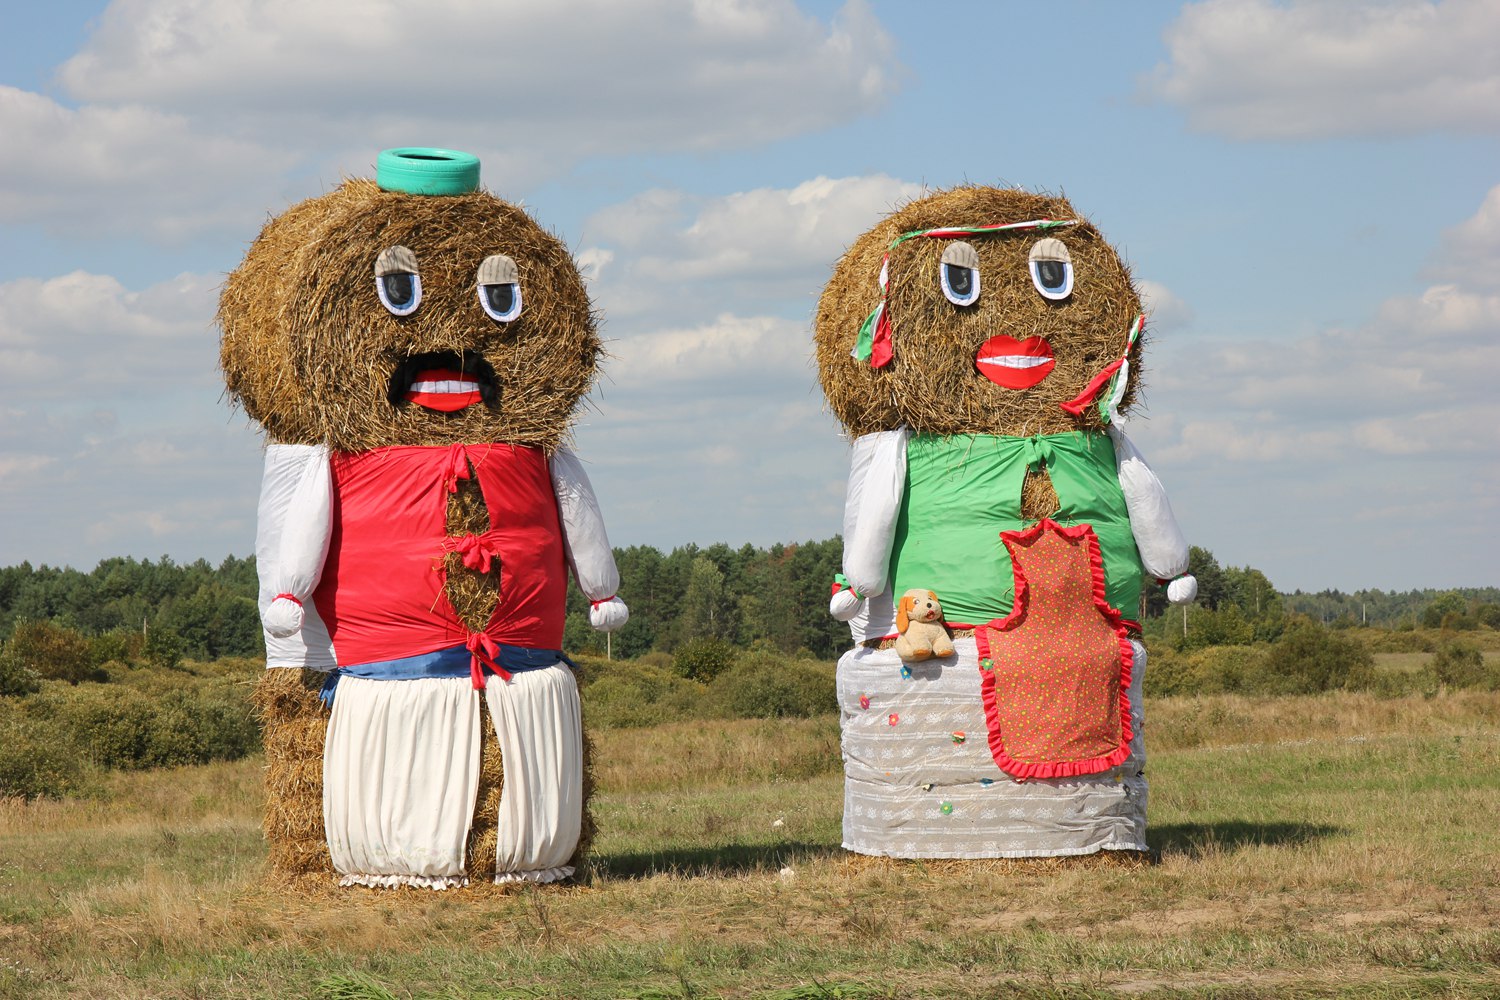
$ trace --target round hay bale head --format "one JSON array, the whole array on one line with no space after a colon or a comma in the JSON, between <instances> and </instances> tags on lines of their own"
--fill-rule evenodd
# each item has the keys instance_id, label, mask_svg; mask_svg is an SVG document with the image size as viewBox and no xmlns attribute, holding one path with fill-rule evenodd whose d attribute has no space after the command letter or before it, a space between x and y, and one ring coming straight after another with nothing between
<instances>
[{"instance_id":1,"label":"round hay bale head","mask_svg":"<svg viewBox=\"0 0 1500 1000\"><path fill-rule=\"evenodd\" d=\"M357 451L391 445L435 445L488 441L556 448L575 409L592 384L601 350L589 299L576 265L563 244L516 206L484 192L437 197L382 190L371 180L350 180L326 195L300 203L269 222L225 285L220 301L221 364L230 394L279 443L325 443L336 450ZM418 376L432 370L455 370L478 381L483 400L448 413L429 409L406 398ZM381 300L376 271L411 267L420 281L414 307L398 315ZM513 279L520 292L520 311L503 322L489 312L480 286Z\"/></svg>"},{"instance_id":2,"label":"round hay bale head","mask_svg":"<svg viewBox=\"0 0 1500 1000\"><path fill-rule=\"evenodd\" d=\"M858 238L840 260L821 297L814 326L820 381L830 407L852 437L904 425L919 433L1032 435L1104 426L1095 406L1076 417L1059 407L1078 396L1099 372L1122 355L1141 305L1125 263L1094 227L1062 197L994 187L966 186L932 194L901 207ZM1053 353L1053 366L1036 385L1008 389L982 374L976 357L990 339L1045 337ZM886 309L891 325L892 361L879 370L852 355L862 325L881 300L879 277L887 253L889 281ZM1043 296L1033 278L1031 260L1042 240L1057 240L1065 249L1073 274L1071 293L1062 299ZM970 304L955 304L943 287L944 256L976 262L959 243L968 244L977 258L978 298ZM1079 220L1077 225L1048 229L912 238L891 247L902 234L933 229L1017 223L1042 219ZM1141 340L1136 340L1122 411L1135 401Z\"/></svg>"}]
</instances>

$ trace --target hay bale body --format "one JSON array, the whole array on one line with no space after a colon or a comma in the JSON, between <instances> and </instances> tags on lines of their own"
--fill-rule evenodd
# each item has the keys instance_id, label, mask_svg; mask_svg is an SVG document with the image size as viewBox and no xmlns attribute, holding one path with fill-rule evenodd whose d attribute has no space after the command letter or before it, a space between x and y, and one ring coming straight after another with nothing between
<instances>
[{"instance_id":1,"label":"hay bale body","mask_svg":"<svg viewBox=\"0 0 1500 1000\"><path fill-rule=\"evenodd\" d=\"M256 684L252 697L264 733L266 809L262 827L269 846L268 861L272 875L282 879L334 874L326 843L322 807L323 746L329 715L320 702L319 691L327 675L316 670L268 669ZM495 875L498 811L503 785L503 760L488 711L481 713L484 736L481 750L480 777L466 853L470 879L489 880ZM584 813L580 841L569 864L581 867L596 831L591 808L594 783L592 741L584 731Z\"/></svg>"},{"instance_id":2,"label":"hay bale body","mask_svg":"<svg viewBox=\"0 0 1500 1000\"><path fill-rule=\"evenodd\" d=\"M863 497L888 495L891 485L904 490L901 519L854 561L864 566L886 558L885 592L868 585L852 628L858 645L840 660L838 676L846 767L845 846L867 855L945 860L934 864L961 865L987 859L1107 854L1135 860L1145 848L1145 757L1140 735L1140 670L1124 691L1111 680L1107 702L1125 697L1134 732L1123 758L1090 773L1015 779L1003 769L984 736L991 722L982 703L982 670L1010 668L980 657L973 628L955 627L956 656L903 666L888 635L896 630L890 596L911 586L967 594L973 580L991 583L969 548L961 571L951 554L910 565L947 567L953 579L897 579L904 541L917 553L941 535L1001 547L998 532L976 535L971 527L1016 516L1027 523L1055 517L1077 524L1048 472L1054 457L1029 459L1024 478L1010 480L1017 495L1000 497L977 437L944 452L929 448L931 439L974 434L1014 440L1078 431L1097 436L1107 425L1095 398L1076 415L1060 405L1075 401L1127 352L1130 365L1119 412L1137 402L1144 337L1129 340L1142 305L1126 264L1095 227L1062 197L989 187L964 186L923 197L897 209L855 240L837 264L819 302L814 329L819 376L829 406L852 439L904 428L950 465L923 468L925 494L881 479L863 484ZM1043 338L1052 350L1053 368L1029 388L1006 388L981 372L980 349L995 337ZM879 368L851 355L867 318L881 301L880 275L885 265L889 279L885 307L890 324L890 361ZM1058 299L1043 294L1031 271L1032 255L1054 250L1044 240L1061 241L1072 264L1072 292ZM958 305L944 291L941 272L945 259L978 270L978 299ZM1025 223L1036 220L1078 220L1057 228L901 237L916 232ZM972 605L983 617L959 620L966 625L997 627L1012 605L985 588L986 600ZM906 446L894 435L862 441L864 456ZM918 495L937 498L933 508L912 513ZM846 529L848 545L879 532ZM1083 460L1067 458L1072 483ZM851 514L857 522L861 506L851 490ZM1025 628L1025 614L1006 627ZM1053 711L1046 702L1032 719Z\"/></svg>"},{"instance_id":3,"label":"hay bale body","mask_svg":"<svg viewBox=\"0 0 1500 1000\"><path fill-rule=\"evenodd\" d=\"M224 287L216 319L222 331L220 362L231 398L259 423L273 444L323 445L334 451L359 452L394 445L435 446L500 442L537 447L550 454L564 442L572 416L594 381L601 352L594 314L578 269L564 245L517 207L484 191L438 198L385 191L369 180L349 180L330 193L301 202L268 222ZM265 730L267 806L265 825L272 871L281 877L332 873L321 812L323 747L328 717L317 696L325 675L314 670L272 669L257 686L255 700ZM503 761L485 710L481 776L467 853L470 878L494 876L497 808L503 785ZM443 558L445 596L466 629L481 631L502 599L500 559L483 572L466 567L455 552ZM413 404L403 396L416 369L450 367L481 379L485 399L455 412L440 412ZM377 295L376 260L396 246L410 250L421 285L421 303L408 315L393 315ZM480 299L480 266L497 255L512 259L524 306L513 320L501 323L485 312ZM448 502L446 534L456 537L488 531L489 515L477 478L459 480ZM592 786L585 735L584 833L574 860L580 860L593 830L588 799Z\"/></svg>"}]
</instances>

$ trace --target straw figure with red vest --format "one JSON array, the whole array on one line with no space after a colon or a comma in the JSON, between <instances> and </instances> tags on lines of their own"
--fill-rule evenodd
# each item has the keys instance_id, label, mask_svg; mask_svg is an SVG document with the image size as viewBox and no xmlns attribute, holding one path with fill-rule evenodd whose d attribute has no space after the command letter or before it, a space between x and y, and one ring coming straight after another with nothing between
<instances>
[{"instance_id":1,"label":"straw figure with red vest","mask_svg":"<svg viewBox=\"0 0 1500 1000\"><path fill-rule=\"evenodd\" d=\"M1135 858L1148 849L1141 682L1147 659L1138 622L1143 585L1165 584L1171 601L1192 601L1197 585L1187 572L1189 552L1160 482L1122 430L1123 419L1138 399L1145 315L1125 264L1094 226L1061 197L968 185L912 201L859 237L841 259L819 302L815 331L821 384L853 444L844 521L843 571L834 584L830 611L850 625L855 645L837 666L845 764L844 847L861 854L909 858L1005 858L1092 855Z\"/></svg>"},{"instance_id":2,"label":"straw figure with red vest","mask_svg":"<svg viewBox=\"0 0 1500 1000\"><path fill-rule=\"evenodd\" d=\"M607 632L625 623L628 609L616 595L618 575L594 491L566 439L572 415L595 378L601 349L587 292L568 250L519 208L480 189L478 159L453 150L410 148L381 152L374 180L350 180L271 219L225 284L220 304L221 362L230 394L267 436L256 549L269 672L256 693L266 728L268 803L266 822L273 870L286 876L331 871L345 885L450 888L479 875L501 881L551 882L571 877L589 837L586 743L573 664L562 650L568 574L590 600L591 625Z\"/></svg>"}]
</instances>

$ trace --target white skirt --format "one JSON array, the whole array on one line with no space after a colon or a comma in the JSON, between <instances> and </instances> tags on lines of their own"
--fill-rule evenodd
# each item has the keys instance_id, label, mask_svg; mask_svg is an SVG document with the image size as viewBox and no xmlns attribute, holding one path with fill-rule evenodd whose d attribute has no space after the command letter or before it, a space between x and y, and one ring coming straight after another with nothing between
<instances>
[{"instance_id":1,"label":"white skirt","mask_svg":"<svg viewBox=\"0 0 1500 1000\"><path fill-rule=\"evenodd\" d=\"M341 677L325 742L323 805L327 842L340 884L379 887L410 885L439 889L468 884L465 853L478 789L481 733L479 699L468 678L376 680ZM509 682L491 675L485 693L502 753L504 784L499 807L496 881L551 882L571 876L575 869L567 864L578 845L582 818L582 733L578 689L570 668L560 665L515 674Z\"/></svg>"},{"instance_id":2,"label":"white skirt","mask_svg":"<svg viewBox=\"0 0 1500 1000\"><path fill-rule=\"evenodd\" d=\"M575 869L568 864L579 842L582 818L582 738L580 700L575 678L568 666L560 665L516 673L508 683L491 676L484 691L502 753L504 781L499 810L496 882L522 881L551 882L571 876Z\"/></svg>"},{"instance_id":3,"label":"white skirt","mask_svg":"<svg viewBox=\"0 0 1500 1000\"><path fill-rule=\"evenodd\" d=\"M1130 699L1134 734L1126 761L1099 774L1072 778L1015 780L999 768L990 753L975 639L956 639L954 656L910 665L908 678L895 651L857 647L841 657L836 674L846 776L843 847L860 854L906 858L987 858L1080 855L1105 850L1146 850L1146 784L1141 688L1146 662L1145 647L1135 641Z\"/></svg>"},{"instance_id":4,"label":"white skirt","mask_svg":"<svg viewBox=\"0 0 1500 1000\"><path fill-rule=\"evenodd\" d=\"M481 731L478 700L468 677L382 680L340 677L325 741L323 799L327 843L340 884L379 887L410 885L439 889L466 884L465 851L478 788Z\"/></svg>"}]
</instances>

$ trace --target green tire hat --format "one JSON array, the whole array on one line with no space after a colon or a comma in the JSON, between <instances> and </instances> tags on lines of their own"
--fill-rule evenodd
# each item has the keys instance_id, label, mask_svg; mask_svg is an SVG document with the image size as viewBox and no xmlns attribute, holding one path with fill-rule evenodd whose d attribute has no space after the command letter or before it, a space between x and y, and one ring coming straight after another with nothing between
<instances>
[{"instance_id":1,"label":"green tire hat","mask_svg":"<svg viewBox=\"0 0 1500 1000\"><path fill-rule=\"evenodd\" d=\"M467 194L479 189L480 160L472 154L448 149L420 147L403 147L384 150L377 155L376 182L381 190L410 194L445 196Z\"/></svg>"}]
</instances>

